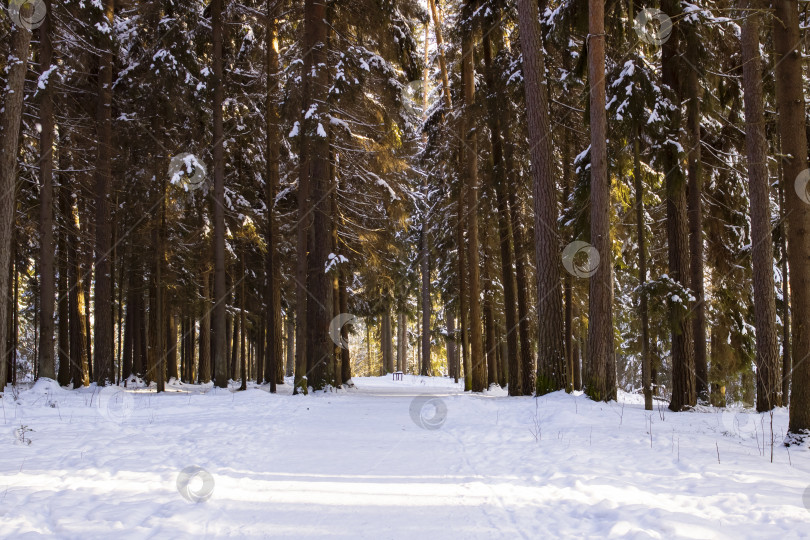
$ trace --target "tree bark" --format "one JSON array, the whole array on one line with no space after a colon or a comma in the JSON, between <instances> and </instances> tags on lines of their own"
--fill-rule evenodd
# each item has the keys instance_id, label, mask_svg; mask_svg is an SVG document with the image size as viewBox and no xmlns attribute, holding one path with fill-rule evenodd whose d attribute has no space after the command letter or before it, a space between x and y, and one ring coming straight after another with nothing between
<instances>
[{"instance_id":1,"label":"tree bark","mask_svg":"<svg viewBox=\"0 0 810 540\"><path fill-rule=\"evenodd\" d=\"M223 0L212 0L213 66L214 75L213 122L214 215L214 300L212 325L213 339L213 347L214 380L217 387L228 388L228 366L226 336L226 305L227 299L225 257L225 236L224 159L223 113L222 109L224 94L222 47L222 20Z\"/></svg>"},{"instance_id":2,"label":"tree bark","mask_svg":"<svg viewBox=\"0 0 810 540\"><path fill-rule=\"evenodd\" d=\"M591 210L591 242L599 256L599 263L589 282L589 323L588 347L589 365L586 391L595 401L611 401L617 398L615 356L613 338L612 302L613 298L612 251L610 232L610 180L607 168L607 130L605 106L605 47L604 0L589 0L589 30L588 49L590 96L591 170L590 206Z\"/></svg>"},{"instance_id":3,"label":"tree bark","mask_svg":"<svg viewBox=\"0 0 810 540\"><path fill-rule=\"evenodd\" d=\"M423 377L432 374L431 357L431 338L430 325L431 311L430 284L430 270L428 240L427 228L428 226L426 216L420 234L420 264L422 305L421 320L421 352L422 350L420 373Z\"/></svg>"},{"instance_id":4,"label":"tree bark","mask_svg":"<svg viewBox=\"0 0 810 540\"><path fill-rule=\"evenodd\" d=\"M10 297L10 274L6 271L11 265L12 241L16 210L16 193L17 159L24 90L25 75L27 70L31 32L25 27L13 26L10 41L9 61L6 67L6 87L2 109L0 109L0 267L0 323L0 346L5 347L7 338ZM6 388L8 366L6 350L0 357L0 392ZM22 9L31 9L31 5L25 5Z\"/></svg>"},{"instance_id":5,"label":"tree bark","mask_svg":"<svg viewBox=\"0 0 810 540\"><path fill-rule=\"evenodd\" d=\"M768 150L765 135L765 124L759 37L760 25L758 0L739 0L745 17L741 26L741 49L743 61L743 81L746 127L746 149L748 165L750 208L756 341L756 404L758 412L764 412L772 409L778 405L778 396L781 389L778 379L779 367L779 348L776 322L775 289L773 271L773 248L770 219L769 177L767 163Z\"/></svg>"},{"instance_id":6,"label":"tree bark","mask_svg":"<svg viewBox=\"0 0 810 540\"><path fill-rule=\"evenodd\" d=\"M518 13L530 147L531 172L534 196L535 259L537 276L538 350L535 389L539 395L565 388L567 378L563 345L562 296L558 261L560 240L557 225L558 216L555 185L552 166L554 157L551 148L549 114L546 97L544 55L537 3L532 0L517 0Z\"/></svg>"},{"instance_id":7,"label":"tree bark","mask_svg":"<svg viewBox=\"0 0 810 540\"><path fill-rule=\"evenodd\" d=\"M331 318L330 302L331 286L329 276L324 270L329 255L331 222L331 213L329 197L330 185L329 135L330 127L326 108L329 77L327 51L327 5L317 0L305 0L305 47L312 59L311 69L304 75L310 86L303 109L309 111L315 109L308 119L304 119L304 137L308 139L310 170L311 207L313 216L311 248L308 255L308 270L306 287L308 291L306 320L307 332L307 363L311 368L310 386L317 390L323 389L328 384L332 384L333 373L329 372L329 360L332 355L332 347L328 331Z\"/></svg>"},{"instance_id":8,"label":"tree bark","mask_svg":"<svg viewBox=\"0 0 810 540\"><path fill-rule=\"evenodd\" d=\"M400 311L398 314L397 333L397 371L404 372L407 364L407 316L404 311Z\"/></svg>"},{"instance_id":9,"label":"tree bark","mask_svg":"<svg viewBox=\"0 0 810 540\"><path fill-rule=\"evenodd\" d=\"M647 280L647 263L645 214L643 197L644 193L640 159L640 130L636 126L634 140L634 182L636 205L635 203L637 229L639 292L639 317L641 321L641 347L642 385L645 404L645 410L653 410L652 388L651 381L651 363L649 347L649 325L647 293L645 289Z\"/></svg>"},{"instance_id":10,"label":"tree bark","mask_svg":"<svg viewBox=\"0 0 810 540\"><path fill-rule=\"evenodd\" d=\"M796 0L774 0L773 36L775 53L776 95L779 128L781 136L784 189L786 194L788 240L787 246L790 275L792 346L793 367L791 373L791 388L789 417L789 433L794 436L807 435L810 431L810 341L810 230L810 205L806 201L808 185L804 185L804 201L797 192L797 181L800 174L808 168L807 148L807 135L805 127L805 102L802 83L802 59L799 48L800 40L798 16L798 5Z\"/></svg>"},{"instance_id":11,"label":"tree bark","mask_svg":"<svg viewBox=\"0 0 810 540\"><path fill-rule=\"evenodd\" d=\"M503 46L503 35L500 23L501 15L496 3L487 14L482 45L486 73L485 78L487 86L487 114L492 148L493 170L492 177L496 195L501 267L501 276L504 293L504 302L503 306L506 322L506 359L509 375L509 395L519 395L518 330L516 305L517 289L514 270L514 256L512 248L512 232L510 211L507 198L507 182L505 165L503 155L503 134L501 120L503 113L499 106L507 97L503 89L503 83L499 80L497 69L493 61L493 43L496 56Z\"/></svg>"},{"instance_id":12,"label":"tree bark","mask_svg":"<svg viewBox=\"0 0 810 540\"><path fill-rule=\"evenodd\" d=\"M268 20L266 31L267 45L267 78L268 84L266 98L267 160L266 183L267 233L266 277L267 289L267 337L265 381L270 382L270 392L275 394L278 378L277 373L283 364L282 351L281 288L281 266L278 257L278 246L280 239L277 229L275 210L275 201L279 183L279 169L281 136L277 97L279 90L279 61L277 12L281 4L273 0L267 0Z\"/></svg>"},{"instance_id":13,"label":"tree bark","mask_svg":"<svg viewBox=\"0 0 810 540\"><path fill-rule=\"evenodd\" d=\"M690 64L686 70L686 82L685 87L687 103L688 177L688 203L691 285L696 301L693 311L692 322L694 337L695 377L697 400L708 403L708 391L707 333L706 326L704 272L702 186L700 104L700 85L697 67L699 60L698 50L700 39L696 31L695 24L689 23L687 33L686 59Z\"/></svg>"},{"instance_id":14,"label":"tree bark","mask_svg":"<svg viewBox=\"0 0 810 540\"><path fill-rule=\"evenodd\" d=\"M95 256L94 305L94 334L93 345L94 379L100 385L110 384L113 378L112 364L114 336L112 311L113 299L112 268L110 255L111 249L111 222L110 201L112 180L111 159L113 139L111 114L113 69L112 30L114 26L114 0L104 0L103 9L104 24L110 28L110 34L102 38L100 45L101 53L99 60L97 113L96 119L98 138L95 178L96 187Z\"/></svg>"},{"instance_id":15,"label":"tree bark","mask_svg":"<svg viewBox=\"0 0 810 540\"><path fill-rule=\"evenodd\" d=\"M54 333L54 294L55 282L53 220L53 165L54 121L52 91L52 82L48 79L40 104L40 175L41 179L39 232L40 240L39 264L40 272L40 319L41 323L39 353L39 377L56 379L53 339ZM45 0L46 13L39 30L40 52L39 57L41 81L50 69L53 55L50 32L51 17L50 12L50 0Z\"/></svg>"},{"instance_id":16,"label":"tree bark","mask_svg":"<svg viewBox=\"0 0 810 540\"><path fill-rule=\"evenodd\" d=\"M681 91L679 78L682 67L680 60L680 32L678 20L682 12L679 0L664 0L660 8L673 19L673 28L671 36L662 46L662 79L664 95L673 105L667 121L668 131L666 137L669 142L664 150L663 162L666 172L668 257L669 261L669 277L687 291L689 286L689 255L686 181L680 163L679 149L681 118ZM672 323L672 396L669 408L675 411L685 410L696 405L695 369L694 350L692 326L686 317L686 299L679 297L681 302L669 299Z\"/></svg>"},{"instance_id":17,"label":"tree bark","mask_svg":"<svg viewBox=\"0 0 810 540\"><path fill-rule=\"evenodd\" d=\"M464 31L462 38L462 58L461 62L464 105L462 116L463 157L467 204L466 219L468 238L469 295L470 317L469 323L470 337L471 391L480 392L486 389L486 366L483 352L482 319L480 293L480 272L478 226L479 183L478 178L477 133L473 113L475 90L473 51L473 29L468 26ZM468 0L466 15L471 18L474 7L474 2Z\"/></svg>"},{"instance_id":18,"label":"tree bark","mask_svg":"<svg viewBox=\"0 0 810 540\"><path fill-rule=\"evenodd\" d=\"M60 386L67 386L70 382L70 341L69 308L68 297L69 293L67 276L68 272L67 239L67 221L70 217L67 211L67 188L64 184L58 191L58 199L60 208L61 220L59 224L58 247L58 273L57 292L58 300L57 305L59 326L58 327L58 368L57 379Z\"/></svg>"},{"instance_id":19,"label":"tree bark","mask_svg":"<svg viewBox=\"0 0 810 540\"><path fill-rule=\"evenodd\" d=\"M210 290L209 277L210 273L207 269L202 272L202 289L201 294L203 301L202 316L200 320L199 345L199 356L198 379L200 383L205 384L211 382L211 315Z\"/></svg>"}]
</instances>

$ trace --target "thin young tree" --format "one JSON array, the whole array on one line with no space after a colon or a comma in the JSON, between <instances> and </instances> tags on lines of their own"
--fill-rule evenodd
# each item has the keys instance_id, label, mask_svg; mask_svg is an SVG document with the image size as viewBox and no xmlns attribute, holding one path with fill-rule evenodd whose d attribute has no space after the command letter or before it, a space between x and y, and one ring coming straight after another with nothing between
<instances>
[{"instance_id":1,"label":"thin young tree","mask_svg":"<svg viewBox=\"0 0 810 540\"><path fill-rule=\"evenodd\" d=\"M223 75L222 41L223 25L222 20L223 0L212 0L213 65L214 79L213 122L214 216L214 242L213 246L214 258L214 301L212 322L213 342L212 350L215 385L221 388L226 388L228 383L228 360L226 356L226 305L227 299L225 257L225 209L223 111L224 86Z\"/></svg>"},{"instance_id":2,"label":"thin young tree","mask_svg":"<svg viewBox=\"0 0 810 540\"><path fill-rule=\"evenodd\" d=\"M54 291L55 287L53 207L53 162L54 130L53 83L50 79L53 50L51 38L51 10L50 0L45 0L45 16L39 29L39 42L40 84L45 86L40 103L40 176L41 180L39 233L40 245L39 259L40 275L40 344L38 349L39 355L39 377L56 379L53 339L54 333Z\"/></svg>"}]
</instances>

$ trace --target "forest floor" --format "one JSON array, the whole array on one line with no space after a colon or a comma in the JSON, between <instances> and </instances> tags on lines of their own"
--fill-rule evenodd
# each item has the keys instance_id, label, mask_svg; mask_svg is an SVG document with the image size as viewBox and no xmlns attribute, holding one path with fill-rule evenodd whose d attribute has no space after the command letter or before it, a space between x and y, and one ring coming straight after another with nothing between
<instances>
[{"instance_id":1,"label":"forest floor","mask_svg":"<svg viewBox=\"0 0 810 540\"><path fill-rule=\"evenodd\" d=\"M675 415L662 406L647 412L638 396L622 393L618 403L595 403L582 395L553 394L539 398L507 398L502 390L467 396L451 379L406 376L404 382L383 378L354 378L355 387L347 391L292 397L288 383L275 396L256 386L244 392L172 383L163 395L146 388L65 390L43 381L15 396L9 388L2 402L3 423L0 427L0 538L117 538L285 537L290 538L566 538L575 536L609 538L797 538L810 536L810 450L779 445L787 426L787 409L778 409L772 418L775 444L771 463L771 417L750 412L704 409Z\"/></svg>"}]
</instances>

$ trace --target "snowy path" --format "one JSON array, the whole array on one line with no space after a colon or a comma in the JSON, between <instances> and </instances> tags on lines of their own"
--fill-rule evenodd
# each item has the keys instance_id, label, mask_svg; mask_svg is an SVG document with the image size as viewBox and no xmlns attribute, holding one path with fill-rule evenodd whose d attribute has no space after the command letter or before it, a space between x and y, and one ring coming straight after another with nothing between
<instances>
[{"instance_id":1,"label":"snowy path","mask_svg":"<svg viewBox=\"0 0 810 540\"><path fill-rule=\"evenodd\" d=\"M3 423L0 432L0 537L119 538L281 537L294 538L522 538L573 537L694 538L810 538L810 512L802 498L810 484L810 451L776 446L772 465L769 446L762 455L762 427L770 430L768 415L698 412L678 414L644 411L635 396L622 395L623 404L595 404L586 398L559 393L541 398L506 398L500 390L486 395L465 395L450 380L409 378L402 383L383 379L356 379L357 389L335 395L290 396L286 385L277 396L260 389L234 393L179 385L163 395L134 390L109 403L93 389L71 392L40 385L14 399L3 399ZM200 466L210 474L214 487L207 501L196 504L185 499L177 489L178 473L189 466ZM430 430L419 426L410 413L433 395L444 422ZM780 441L788 420L784 408L775 414L775 435ZM19 427L27 427L31 445L19 443ZM426 405L423 418L429 425L434 407ZM199 477L190 484L192 493L204 488Z\"/></svg>"}]
</instances>

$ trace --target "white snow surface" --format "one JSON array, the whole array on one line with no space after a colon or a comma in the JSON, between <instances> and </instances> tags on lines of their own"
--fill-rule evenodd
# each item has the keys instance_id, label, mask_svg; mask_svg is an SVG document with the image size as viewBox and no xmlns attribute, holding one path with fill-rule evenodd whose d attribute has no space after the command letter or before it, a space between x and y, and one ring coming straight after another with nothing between
<instances>
[{"instance_id":1,"label":"white snow surface","mask_svg":"<svg viewBox=\"0 0 810 540\"><path fill-rule=\"evenodd\" d=\"M597 403L580 394L555 393L538 398L506 396L500 389L472 396L450 379L406 376L403 382L389 377L353 379L353 389L292 396L290 380L274 395L255 385L245 391L171 382L163 394L135 383L123 391L91 387L68 391L44 380L15 396L9 386L2 401L3 421L0 431L0 537L5 538L359 538L382 539L415 538L798 538L810 536L810 450L779 445L787 426L787 409L777 409L773 421L776 444L770 463L770 415L705 408L687 413L672 414L663 403L646 412L639 396L621 393L618 403ZM181 496L177 476L190 465L203 468L214 481L208 500L195 503ZM206 485L197 477L188 488L196 494Z\"/></svg>"}]
</instances>

